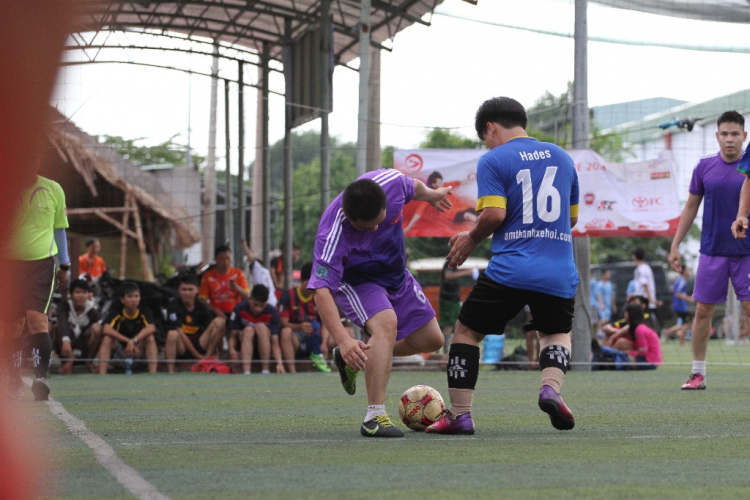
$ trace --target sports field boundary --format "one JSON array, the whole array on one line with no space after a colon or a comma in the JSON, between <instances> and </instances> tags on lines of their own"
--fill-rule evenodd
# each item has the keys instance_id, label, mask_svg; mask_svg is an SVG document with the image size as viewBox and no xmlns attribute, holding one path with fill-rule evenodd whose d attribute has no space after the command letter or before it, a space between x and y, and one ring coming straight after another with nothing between
<instances>
[{"instance_id":1,"label":"sports field boundary","mask_svg":"<svg viewBox=\"0 0 750 500\"><path fill-rule=\"evenodd\" d=\"M113 448L100 437L86 427L85 423L68 412L61 403L53 398L49 398L47 405L51 413L64 423L69 430L89 447L94 453L96 460L129 492L141 500L169 500L169 497L160 492L133 468L120 459ZM31 380L25 379L26 386L31 386Z\"/></svg>"}]
</instances>

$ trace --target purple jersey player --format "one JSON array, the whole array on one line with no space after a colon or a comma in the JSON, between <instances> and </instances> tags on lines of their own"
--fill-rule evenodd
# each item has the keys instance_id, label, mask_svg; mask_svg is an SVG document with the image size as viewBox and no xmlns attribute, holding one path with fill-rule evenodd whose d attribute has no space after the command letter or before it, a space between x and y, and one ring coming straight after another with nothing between
<instances>
[{"instance_id":1,"label":"purple jersey player","mask_svg":"<svg viewBox=\"0 0 750 500\"><path fill-rule=\"evenodd\" d=\"M689 190L689 197L682 212L678 228L672 243L669 262L678 273L682 271L679 246L692 225L702 201L705 200L703 218L700 254L693 296L697 304L692 330L693 365L691 377L681 388L686 390L705 389L706 365L706 354L712 319L717 304L727 300L728 280L731 279L744 313L745 335L750 324L750 240L732 238L744 175L736 170L742 153L742 145L747 135L744 129L744 117L736 111L727 111L718 118L716 135L720 148L719 154L702 158L694 170ZM742 216L747 216L747 208Z\"/></svg>"},{"instance_id":2,"label":"purple jersey player","mask_svg":"<svg viewBox=\"0 0 750 500\"><path fill-rule=\"evenodd\" d=\"M443 336L435 318L435 313L420 286L407 270L404 236L402 228L403 206L412 200L426 201L442 212L452 205L447 197L452 188L446 187L433 190L393 169L382 169L367 173L351 184L328 207L322 216L316 238L312 275L307 288L315 291L315 299L321 319L338 344L333 353L346 393L355 394L358 372L366 367L365 375L368 397L368 411L360 430L362 435L368 437L403 437L403 432L394 426L384 409L385 392L390 373L393 355L404 356L435 351L443 346ZM348 318L366 332L368 343L351 338L341 324L337 304Z\"/></svg>"}]
</instances>

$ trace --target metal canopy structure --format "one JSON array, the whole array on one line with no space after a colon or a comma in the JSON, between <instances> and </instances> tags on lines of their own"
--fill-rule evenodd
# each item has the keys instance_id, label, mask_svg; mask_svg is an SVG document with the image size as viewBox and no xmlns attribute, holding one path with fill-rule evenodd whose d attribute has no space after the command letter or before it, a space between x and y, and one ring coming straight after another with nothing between
<instances>
[{"instance_id":1,"label":"metal canopy structure","mask_svg":"<svg viewBox=\"0 0 750 500\"><path fill-rule=\"evenodd\" d=\"M197 37L215 40L223 44L245 47L258 53L262 52L264 43L271 46L270 56L272 60L282 61L282 47L289 34L284 26L286 21L291 21L291 37L295 38L320 23L321 0L118 0L82 0L81 11L77 18L77 32L145 30L165 33L178 32L190 38ZM430 25L420 18L431 11L444 0L371 0L371 46L391 51L390 40L400 31L415 23ZM346 64L359 55L360 0L332 0L330 10L332 20L334 64Z\"/></svg>"},{"instance_id":2,"label":"metal canopy structure","mask_svg":"<svg viewBox=\"0 0 750 500\"><path fill-rule=\"evenodd\" d=\"M750 4L745 0L619 0L592 0L597 3L613 7L662 15L707 21L713 21L735 23L750 23Z\"/></svg>"}]
</instances>

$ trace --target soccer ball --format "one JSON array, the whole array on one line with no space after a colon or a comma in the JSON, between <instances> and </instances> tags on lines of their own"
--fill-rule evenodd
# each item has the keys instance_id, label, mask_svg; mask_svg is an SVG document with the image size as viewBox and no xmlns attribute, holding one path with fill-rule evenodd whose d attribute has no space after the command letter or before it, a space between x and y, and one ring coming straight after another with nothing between
<instances>
[{"instance_id":1,"label":"soccer ball","mask_svg":"<svg viewBox=\"0 0 750 500\"><path fill-rule=\"evenodd\" d=\"M445 409L444 400L437 390L429 386L423 385L416 385L406 390L401 397L399 404L399 415L402 421L406 426L415 431L423 431L441 417Z\"/></svg>"}]
</instances>

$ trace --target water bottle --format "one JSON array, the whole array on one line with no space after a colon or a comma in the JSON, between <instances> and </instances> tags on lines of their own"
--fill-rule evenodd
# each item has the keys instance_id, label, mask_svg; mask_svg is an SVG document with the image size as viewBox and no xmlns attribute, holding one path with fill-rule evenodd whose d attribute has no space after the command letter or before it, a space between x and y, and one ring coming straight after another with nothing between
<instances>
[{"instance_id":1,"label":"water bottle","mask_svg":"<svg viewBox=\"0 0 750 500\"><path fill-rule=\"evenodd\" d=\"M504 334L500 335L486 335L483 342L483 353L482 360L484 363L493 364L499 362L503 356L504 346Z\"/></svg>"},{"instance_id":2,"label":"water bottle","mask_svg":"<svg viewBox=\"0 0 750 500\"><path fill-rule=\"evenodd\" d=\"M133 359L131 358L126 358L125 361L125 373L126 375L130 375L134 372L132 372Z\"/></svg>"}]
</instances>

